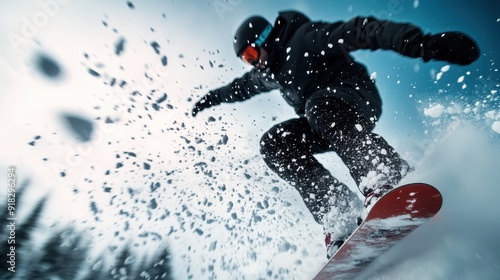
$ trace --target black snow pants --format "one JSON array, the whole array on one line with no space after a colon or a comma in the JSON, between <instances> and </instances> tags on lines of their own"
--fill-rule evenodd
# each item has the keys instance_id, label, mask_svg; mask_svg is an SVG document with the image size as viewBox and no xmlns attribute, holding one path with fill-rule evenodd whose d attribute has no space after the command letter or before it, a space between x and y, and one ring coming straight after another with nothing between
<instances>
[{"instance_id":1,"label":"black snow pants","mask_svg":"<svg viewBox=\"0 0 500 280\"><path fill-rule=\"evenodd\" d=\"M323 91L318 91L311 96L306 103L305 116L289 120L276 125L264 134L261 140L261 153L268 167L298 190L308 208L317 222L322 224L324 215L333 207L340 207L339 212L350 211L348 206L356 196L347 186L336 179L314 156L316 154L334 151L348 168L360 191L365 196L379 185L384 184L396 185L402 178L401 172L409 166L382 137L372 132L376 121L376 117L369 119L359 114L355 106L346 103L340 98L327 94ZM378 94L372 80L368 80L367 86L347 87L340 85L335 88L329 88L328 91L336 91L369 90L374 94Z\"/></svg>"}]
</instances>

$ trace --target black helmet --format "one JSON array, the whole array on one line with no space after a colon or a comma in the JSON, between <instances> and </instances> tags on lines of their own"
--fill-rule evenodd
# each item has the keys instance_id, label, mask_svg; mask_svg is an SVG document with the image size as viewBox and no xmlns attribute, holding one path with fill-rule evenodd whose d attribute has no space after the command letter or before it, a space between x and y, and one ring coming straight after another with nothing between
<instances>
[{"instance_id":1,"label":"black helmet","mask_svg":"<svg viewBox=\"0 0 500 280\"><path fill-rule=\"evenodd\" d=\"M259 47L264 43L271 31L273 27L266 19L260 16L252 16L243 22L238 29L235 34L233 43L235 52L237 56L240 56L244 49L249 45L254 44Z\"/></svg>"}]
</instances>

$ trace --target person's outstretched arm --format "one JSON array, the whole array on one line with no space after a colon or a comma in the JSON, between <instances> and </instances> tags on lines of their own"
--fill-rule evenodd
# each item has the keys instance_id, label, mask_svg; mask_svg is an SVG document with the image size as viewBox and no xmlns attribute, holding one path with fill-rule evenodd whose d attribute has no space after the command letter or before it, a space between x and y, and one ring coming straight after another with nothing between
<instances>
[{"instance_id":1,"label":"person's outstretched arm","mask_svg":"<svg viewBox=\"0 0 500 280\"><path fill-rule=\"evenodd\" d=\"M212 90L206 95L201 98L194 106L192 112L192 116L196 116L198 112L203 110L220 104L224 102L227 103L237 102L246 100L260 93L269 91L280 88L280 87L277 81L273 80L268 72L254 68L250 71L246 73L241 77L234 80L229 84L225 86Z\"/></svg>"},{"instance_id":2,"label":"person's outstretched arm","mask_svg":"<svg viewBox=\"0 0 500 280\"><path fill-rule=\"evenodd\" d=\"M424 61L435 60L445 61L456 64L467 65L478 59L480 54L479 48L476 42L467 35L459 32L448 32L431 35L429 34L425 35L419 27L409 23L400 23L383 20L379 20L373 17L356 17L347 22L327 23L319 23L319 26L312 26L311 30L307 33L307 40L314 42L314 46L319 50L326 51L327 54L334 55L345 55L349 52L361 49L366 49L375 50L379 49L395 51L403 55L410 57L421 57Z\"/></svg>"}]
</instances>

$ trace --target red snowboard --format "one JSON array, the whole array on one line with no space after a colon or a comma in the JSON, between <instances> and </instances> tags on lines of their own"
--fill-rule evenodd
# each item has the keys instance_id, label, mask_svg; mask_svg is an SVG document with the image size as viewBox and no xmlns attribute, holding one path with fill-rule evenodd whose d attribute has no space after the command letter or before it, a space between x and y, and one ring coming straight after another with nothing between
<instances>
[{"instance_id":1,"label":"red snowboard","mask_svg":"<svg viewBox=\"0 0 500 280\"><path fill-rule=\"evenodd\" d=\"M414 183L399 187L389 192L379 199L372 208L363 222L317 275L314 279L318 280L323 279L352 279L373 261L417 228L426 221L433 217L440 209L442 204L442 197L439 191L435 188L427 184L419 183Z\"/></svg>"}]
</instances>

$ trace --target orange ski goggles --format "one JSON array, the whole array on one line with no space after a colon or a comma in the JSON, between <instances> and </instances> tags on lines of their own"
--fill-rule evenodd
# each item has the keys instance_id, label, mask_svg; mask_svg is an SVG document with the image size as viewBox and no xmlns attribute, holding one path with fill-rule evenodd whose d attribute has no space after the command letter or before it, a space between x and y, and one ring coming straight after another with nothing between
<instances>
[{"instance_id":1,"label":"orange ski goggles","mask_svg":"<svg viewBox=\"0 0 500 280\"><path fill-rule=\"evenodd\" d=\"M257 63L260 56L260 48L252 47L254 46L248 45L243 51L240 56L241 59L247 63L253 66Z\"/></svg>"}]
</instances>

